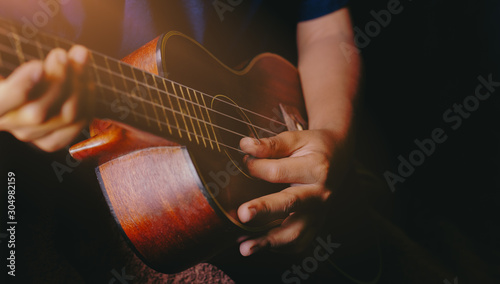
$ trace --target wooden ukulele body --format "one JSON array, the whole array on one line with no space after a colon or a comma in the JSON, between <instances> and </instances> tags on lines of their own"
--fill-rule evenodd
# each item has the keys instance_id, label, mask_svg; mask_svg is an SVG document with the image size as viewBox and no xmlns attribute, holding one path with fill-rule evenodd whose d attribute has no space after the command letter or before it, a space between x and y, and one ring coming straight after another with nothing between
<instances>
[{"instance_id":1,"label":"wooden ukulele body","mask_svg":"<svg viewBox=\"0 0 500 284\"><path fill-rule=\"evenodd\" d=\"M189 146L181 146L178 141L170 141L167 136L161 137L127 126L119 121L95 120L91 127L91 138L72 147L71 154L78 159L95 158L99 164L96 171L103 192L114 217L138 255L149 266L161 272L172 273L181 271L209 258L225 248L236 244L241 238L263 230L258 223L252 227L241 224L238 220L236 213L238 206L251 199L281 190L288 185L272 184L252 178L245 172L241 159L243 155L235 150L222 149L220 144L231 145L237 149L240 137L224 133L191 117L202 117L202 107L185 106L177 122L192 130ZM173 32L161 36L122 60L141 69L167 78L217 98L199 103L215 111L239 118L237 123L220 115L205 115L202 119L248 136L269 137L274 132L286 131L281 105L295 109L305 118L305 112L298 73L290 63L273 54L262 54L253 59L244 69L236 71L225 66L198 44L184 35ZM250 125L257 125L272 131L265 131ZM248 109L260 115L255 115L240 109Z\"/></svg>"}]
</instances>

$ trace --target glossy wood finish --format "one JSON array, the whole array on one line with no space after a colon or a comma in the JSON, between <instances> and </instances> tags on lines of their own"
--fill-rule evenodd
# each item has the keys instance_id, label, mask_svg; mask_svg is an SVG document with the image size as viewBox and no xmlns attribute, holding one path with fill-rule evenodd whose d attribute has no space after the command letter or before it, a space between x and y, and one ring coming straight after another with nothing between
<instances>
[{"instance_id":1,"label":"glossy wood finish","mask_svg":"<svg viewBox=\"0 0 500 284\"><path fill-rule=\"evenodd\" d=\"M92 138L74 146L71 150L73 156L79 158L97 158L101 163L96 170L103 192L118 223L140 257L150 266L162 272L172 273L180 271L208 258L227 247L236 244L238 239L269 228L266 224L243 225L238 220L236 213L238 206L251 199L283 189L288 185L266 183L249 177L242 165L242 154L235 150L218 150L217 143L210 143L209 136L215 141L237 148L241 137L223 130L227 129L249 136L266 137L275 132L286 131L280 112L280 103L298 110L303 116L305 112L297 70L282 58L272 54L259 55L240 71L235 71L225 66L192 40L178 33L169 33L126 58L127 62L153 73L168 74L168 78L196 89L201 93L187 91L185 95L200 96L204 93L208 101L200 102L199 109L215 110L206 120L221 127L208 132L208 122L204 126L188 119L185 126L200 134L199 140L192 137L186 147L181 147L168 140L168 134L161 138L132 128L121 123L96 120L92 125ZM192 108L192 116L201 118L201 113ZM155 69L150 62L159 61L158 55L162 59ZM259 129L247 125L257 125ZM156 45L160 50L153 49Z\"/></svg>"},{"instance_id":2,"label":"glossy wood finish","mask_svg":"<svg viewBox=\"0 0 500 284\"><path fill-rule=\"evenodd\" d=\"M202 194L201 183L184 147L154 147L134 152L100 165L97 170L99 179L109 205L113 208L113 215L138 253L148 265L161 272L177 272L207 259L234 241L235 236L224 230L228 227L221 219L207 201L206 197Z\"/></svg>"},{"instance_id":3,"label":"glossy wood finish","mask_svg":"<svg viewBox=\"0 0 500 284\"><path fill-rule=\"evenodd\" d=\"M157 55L158 41L160 37L157 37L139 49L122 59L122 61L136 67L154 74L158 74L158 63L157 65L158 56Z\"/></svg>"}]
</instances>

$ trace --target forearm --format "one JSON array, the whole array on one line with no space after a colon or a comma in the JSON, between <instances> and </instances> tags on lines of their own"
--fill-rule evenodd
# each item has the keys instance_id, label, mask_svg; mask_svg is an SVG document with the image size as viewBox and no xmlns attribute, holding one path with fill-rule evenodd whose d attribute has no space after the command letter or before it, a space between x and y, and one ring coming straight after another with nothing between
<instances>
[{"instance_id":1,"label":"forearm","mask_svg":"<svg viewBox=\"0 0 500 284\"><path fill-rule=\"evenodd\" d=\"M298 23L297 35L299 54L299 69L309 121L309 131L286 131L273 137L260 139L258 143L248 137L240 140L240 148L249 155L245 161L246 166L252 176L271 182L292 184L291 186L277 193L264 196L242 204L238 210L238 216L243 223L260 218L281 218L288 215L282 225L271 230L263 236L245 241L240 245L241 255L249 255L264 247L278 248L293 245L299 248L309 243L317 231L329 203L336 187L342 180L350 164L353 143L349 143L351 123L353 114L353 103L357 88L359 73L359 58L355 52L353 58L345 58L342 49L342 45L353 46L352 30L347 9L343 9L314 20Z\"/></svg>"},{"instance_id":2,"label":"forearm","mask_svg":"<svg viewBox=\"0 0 500 284\"><path fill-rule=\"evenodd\" d=\"M314 20L299 23L297 33L299 56L299 69L309 121L309 129L324 129L331 130L336 137L341 139L346 136L350 128L353 114L353 104L357 91L360 69L360 59L356 52L345 53L347 48L354 48L352 29L347 9L343 9L336 12Z\"/></svg>"}]
</instances>

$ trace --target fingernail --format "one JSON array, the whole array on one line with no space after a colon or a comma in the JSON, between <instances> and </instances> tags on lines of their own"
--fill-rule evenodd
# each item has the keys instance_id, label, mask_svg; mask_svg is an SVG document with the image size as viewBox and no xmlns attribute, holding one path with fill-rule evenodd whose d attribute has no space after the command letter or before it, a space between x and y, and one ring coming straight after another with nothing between
<instances>
[{"instance_id":1,"label":"fingernail","mask_svg":"<svg viewBox=\"0 0 500 284\"><path fill-rule=\"evenodd\" d=\"M257 244L253 245L253 246L249 248L249 252L247 256L251 255L260 250L260 246Z\"/></svg>"},{"instance_id":2,"label":"fingernail","mask_svg":"<svg viewBox=\"0 0 500 284\"><path fill-rule=\"evenodd\" d=\"M240 144L247 145L245 144L250 145L255 143L252 141L253 139L249 137L246 137L242 139L242 143Z\"/></svg>"},{"instance_id":3,"label":"fingernail","mask_svg":"<svg viewBox=\"0 0 500 284\"><path fill-rule=\"evenodd\" d=\"M255 138L251 138L253 144L256 145L260 145L261 144L260 140Z\"/></svg>"},{"instance_id":4,"label":"fingernail","mask_svg":"<svg viewBox=\"0 0 500 284\"><path fill-rule=\"evenodd\" d=\"M248 210L249 214L245 217L247 218L243 218L243 220L240 220L244 223L248 222L253 219L256 215L257 213L256 209L251 207L252 208L248 208Z\"/></svg>"},{"instance_id":5,"label":"fingernail","mask_svg":"<svg viewBox=\"0 0 500 284\"><path fill-rule=\"evenodd\" d=\"M72 52L72 54L71 54L74 61L80 64L84 64L86 62L88 53L86 49L82 47L78 46L76 46Z\"/></svg>"}]
</instances>

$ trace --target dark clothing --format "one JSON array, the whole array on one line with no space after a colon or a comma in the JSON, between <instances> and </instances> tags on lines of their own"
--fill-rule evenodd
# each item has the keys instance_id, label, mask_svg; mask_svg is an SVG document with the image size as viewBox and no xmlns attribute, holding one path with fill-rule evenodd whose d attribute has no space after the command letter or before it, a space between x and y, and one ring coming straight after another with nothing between
<instances>
[{"instance_id":1,"label":"dark clothing","mask_svg":"<svg viewBox=\"0 0 500 284\"><path fill-rule=\"evenodd\" d=\"M15 19L25 25L32 25L36 28L47 30L112 56L122 58L161 34L173 30L179 31L195 39L229 65L235 65L259 53L266 51L278 53L292 61L296 58L295 39L295 26L298 21L309 20L340 9L346 4L348 0L320 0L290 1L277 0L269 1L220 0L212 1L191 0L179 1L144 1L136 0L116 1L81 0L69 1L57 0L45 1L48 5L40 4L44 1L33 0L23 1L22 5L16 0L7 0L0 11L0 16ZM48 24L40 25L41 12L45 12L50 17Z\"/></svg>"}]
</instances>

